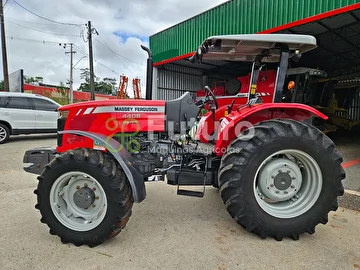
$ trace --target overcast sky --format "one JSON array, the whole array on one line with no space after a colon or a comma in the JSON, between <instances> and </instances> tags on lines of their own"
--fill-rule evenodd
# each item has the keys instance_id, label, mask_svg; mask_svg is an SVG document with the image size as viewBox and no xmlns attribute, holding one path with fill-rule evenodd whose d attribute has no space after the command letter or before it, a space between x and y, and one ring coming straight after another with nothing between
<instances>
[{"instance_id":1,"label":"overcast sky","mask_svg":"<svg viewBox=\"0 0 360 270\"><path fill-rule=\"evenodd\" d=\"M143 96L145 91L146 58L147 54L140 48L141 44L149 46L148 40L149 36L198 14L226 1L227 0L209 0L205 1L183 0L119 0L66 0L58 1L36 0L3 0L5 15L5 26L9 74L22 68L26 76L43 76L44 83L58 84L69 79L70 63L70 55L65 53L70 48L63 48L57 43L74 43L77 52L74 56L74 65L82 57L88 55L88 45L80 34L86 32L85 24L90 20L100 35L94 35L93 41L94 63L95 75L101 78L108 77L116 78L118 83L120 74L128 75L130 82L132 78L139 77L141 80ZM80 68L90 67L88 58L84 58L76 66L74 73L74 90L80 85ZM63 23L82 24L78 26L54 23L35 16L32 12L52 20ZM3 80L3 70L1 64L0 71L0 79ZM18 3L30 11L20 7ZM130 83L127 91L131 90Z\"/></svg>"}]
</instances>

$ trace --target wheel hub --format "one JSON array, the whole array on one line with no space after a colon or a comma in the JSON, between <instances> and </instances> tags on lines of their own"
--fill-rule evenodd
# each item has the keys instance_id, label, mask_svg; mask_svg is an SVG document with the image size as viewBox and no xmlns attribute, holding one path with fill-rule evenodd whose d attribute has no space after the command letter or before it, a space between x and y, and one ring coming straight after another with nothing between
<instances>
[{"instance_id":1,"label":"wheel hub","mask_svg":"<svg viewBox=\"0 0 360 270\"><path fill-rule=\"evenodd\" d=\"M288 159L284 158L278 158L270 161L264 166L260 173L259 184L259 190L262 196L265 196L268 200L276 202L288 200L295 196L298 192L301 186L302 182L302 174L298 165L294 162Z\"/></svg>"},{"instance_id":2,"label":"wheel hub","mask_svg":"<svg viewBox=\"0 0 360 270\"><path fill-rule=\"evenodd\" d=\"M286 172L282 172L277 174L274 180L274 186L279 190L284 190L288 189L291 185L292 180L290 174Z\"/></svg>"},{"instance_id":3,"label":"wheel hub","mask_svg":"<svg viewBox=\"0 0 360 270\"><path fill-rule=\"evenodd\" d=\"M74 193L73 198L74 202L78 207L83 208L85 209L89 207L94 203L95 199L95 194L93 190L88 187L82 187Z\"/></svg>"}]
</instances>

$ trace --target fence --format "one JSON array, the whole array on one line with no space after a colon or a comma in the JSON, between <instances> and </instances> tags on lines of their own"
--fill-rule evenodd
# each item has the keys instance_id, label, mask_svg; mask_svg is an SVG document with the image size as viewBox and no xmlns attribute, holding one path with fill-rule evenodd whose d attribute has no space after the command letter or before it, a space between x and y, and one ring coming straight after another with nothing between
<instances>
[{"instance_id":1,"label":"fence","mask_svg":"<svg viewBox=\"0 0 360 270\"><path fill-rule=\"evenodd\" d=\"M60 89L59 88L51 87L37 86L28 84L24 84L24 93L30 93L42 95L50 98L63 105L68 104L69 102L70 89ZM73 97L74 103L76 102L89 101L91 98L91 94L88 92L73 91ZM117 97L115 96L107 95L103 94L95 93L95 100L100 100L117 99Z\"/></svg>"}]
</instances>

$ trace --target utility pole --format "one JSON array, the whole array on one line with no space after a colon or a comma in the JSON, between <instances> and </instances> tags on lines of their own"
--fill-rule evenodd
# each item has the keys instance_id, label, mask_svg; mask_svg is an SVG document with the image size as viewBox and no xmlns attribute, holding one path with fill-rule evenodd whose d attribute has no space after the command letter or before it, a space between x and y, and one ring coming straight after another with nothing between
<instances>
[{"instance_id":1,"label":"utility pole","mask_svg":"<svg viewBox=\"0 0 360 270\"><path fill-rule=\"evenodd\" d=\"M65 52L65 54L71 53L70 54L70 80L69 84L70 90L70 96L69 103L72 104L73 102L73 54L74 54L77 52L73 50L73 43L70 43L70 52Z\"/></svg>"},{"instance_id":2,"label":"utility pole","mask_svg":"<svg viewBox=\"0 0 360 270\"><path fill-rule=\"evenodd\" d=\"M70 51L65 52L65 54L70 54L70 75L69 86L70 90L69 101L70 104L73 103L73 54L74 54L77 52L73 50L73 43L59 43L59 46L63 46L64 49L67 48L68 45L70 45Z\"/></svg>"},{"instance_id":3,"label":"utility pole","mask_svg":"<svg viewBox=\"0 0 360 270\"><path fill-rule=\"evenodd\" d=\"M90 74L90 86L91 96L91 100L95 100L95 90L94 75L93 58L92 39L92 33L93 29L91 27L91 23L92 22L88 21L88 32L89 50L89 56Z\"/></svg>"},{"instance_id":4,"label":"utility pole","mask_svg":"<svg viewBox=\"0 0 360 270\"><path fill-rule=\"evenodd\" d=\"M0 12L1 20L0 18L1 24L1 31L2 51L3 68L4 84L4 91L9 91L9 80L7 55L6 44L5 32L4 15L3 4L3 0L0 0Z\"/></svg>"}]
</instances>

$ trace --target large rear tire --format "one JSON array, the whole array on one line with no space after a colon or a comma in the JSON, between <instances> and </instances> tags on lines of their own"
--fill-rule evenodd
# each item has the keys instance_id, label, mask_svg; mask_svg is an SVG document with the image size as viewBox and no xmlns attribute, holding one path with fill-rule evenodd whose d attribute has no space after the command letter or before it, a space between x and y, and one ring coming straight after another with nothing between
<instances>
[{"instance_id":1,"label":"large rear tire","mask_svg":"<svg viewBox=\"0 0 360 270\"><path fill-rule=\"evenodd\" d=\"M42 214L41 222L47 224L52 235L58 235L63 243L72 243L77 246L84 245L94 247L115 236L125 227L131 215L133 202L132 191L125 174L117 163L111 157L99 151L88 149L78 149L73 151L69 151L60 155L49 164L38 178L38 187L34 192L37 196L37 203L35 207Z\"/></svg>"},{"instance_id":2,"label":"large rear tire","mask_svg":"<svg viewBox=\"0 0 360 270\"><path fill-rule=\"evenodd\" d=\"M244 135L240 136L231 143L222 159L219 171L220 194L230 215L242 226L247 230L264 238L273 237L280 242L285 236L296 240L305 232L313 235L316 226L320 223L324 224L328 223L328 212L337 210L338 206L337 197L343 195L344 189L341 182L345 177L345 173L341 165L342 159L331 140L315 127L307 123L290 120L270 120L255 125L249 132L246 141ZM250 138L249 134L254 134Z\"/></svg>"}]
</instances>

